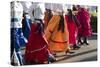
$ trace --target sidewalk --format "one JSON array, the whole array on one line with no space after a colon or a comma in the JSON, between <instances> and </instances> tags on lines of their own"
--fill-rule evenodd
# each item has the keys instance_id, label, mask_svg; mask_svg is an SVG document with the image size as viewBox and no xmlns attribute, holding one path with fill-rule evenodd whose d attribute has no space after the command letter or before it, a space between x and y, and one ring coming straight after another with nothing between
<instances>
[{"instance_id":1,"label":"sidewalk","mask_svg":"<svg viewBox=\"0 0 100 67\"><path fill-rule=\"evenodd\" d=\"M87 61L87 58L89 62L89 60L93 61L97 60L97 33L93 33L92 37L89 37L89 41L90 45L85 45L85 44L81 46L82 47L78 50L71 50L76 53L71 54L67 54L64 52L57 53L56 57L55 55L57 61L56 61L51 64L56 63L63 63L76 62ZM22 50L23 56L24 54L25 48L23 49Z\"/></svg>"},{"instance_id":2,"label":"sidewalk","mask_svg":"<svg viewBox=\"0 0 100 67\"><path fill-rule=\"evenodd\" d=\"M89 61L89 60L92 61L96 61L97 59L97 34L95 33L94 32L92 37L89 37L89 41L90 45L85 45L85 44L81 46L82 47L78 50L71 50L75 52L76 53L71 54L67 54L67 56L64 52L58 53L56 57L57 61L53 63L63 63L76 62Z\"/></svg>"}]
</instances>

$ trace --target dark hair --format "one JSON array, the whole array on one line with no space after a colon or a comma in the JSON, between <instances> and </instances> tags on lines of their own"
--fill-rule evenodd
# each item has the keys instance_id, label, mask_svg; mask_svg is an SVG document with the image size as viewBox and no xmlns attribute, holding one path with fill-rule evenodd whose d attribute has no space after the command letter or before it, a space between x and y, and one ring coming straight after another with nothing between
<instances>
[{"instance_id":1,"label":"dark hair","mask_svg":"<svg viewBox=\"0 0 100 67\"><path fill-rule=\"evenodd\" d=\"M53 15L50 9L46 9L46 10L48 14L48 20L47 27L48 25L48 24L51 19Z\"/></svg>"},{"instance_id":2,"label":"dark hair","mask_svg":"<svg viewBox=\"0 0 100 67\"><path fill-rule=\"evenodd\" d=\"M53 15L50 9L48 9L49 18L48 16L49 22L50 20L51 19Z\"/></svg>"},{"instance_id":3,"label":"dark hair","mask_svg":"<svg viewBox=\"0 0 100 67\"><path fill-rule=\"evenodd\" d=\"M74 4L72 10L74 11L78 11L78 9Z\"/></svg>"},{"instance_id":4,"label":"dark hair","mask_svg":"<svg viewBox=\"0 0 100 67\"><path fill-rule=\"evenodd\" d=\"M72 10L70 9L68 9L68 22L72 22L74 20L73 17Z\"/></svg>"},{"instance_id":5,"label":"dark hair","mask_svg":"<svg viewBox=\"0 0 100 67\"><path fill-rule=\"evenodd\" d=\"M42 33L44 33L44 25L42 20L40 19L35 19L40 21L40 23L37 23L37 32L41 34Z\"/></svg>"},{"instance_id":6,"label":"dark hair","mask_svg":"<svg viewBox=\"0 0 100 67\"><path fill-rule=\"evenodd\" d=\"M68 16L68 22L75 22L77 26L80 26L80 24L78 20L74 14L73 16L72 10L69 9Z\"/></svg>"},{"instance_id":7,"label":"dark hair","mask_svg":"<svg viewBox=\"0 0 100 67\"><path fill-rule=\"evenodd\" d=\"M58 28L58 32L60 29L63 33L64 31L64 27L65 29L64 23L64 19L63 15L60 15L60 20Z\"/></svg>"}]
</instances>

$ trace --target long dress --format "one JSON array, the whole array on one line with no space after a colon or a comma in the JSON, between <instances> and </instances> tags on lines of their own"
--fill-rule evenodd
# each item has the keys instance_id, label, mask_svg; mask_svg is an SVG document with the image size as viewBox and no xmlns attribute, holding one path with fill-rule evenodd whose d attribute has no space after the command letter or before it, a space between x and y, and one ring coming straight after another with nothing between
<instances>
[{"instance_id":1,"label":"long dress","mask_svg":"<svg viewBox=\"0 0 100 67\"><path fill-rule=\"evenodd\" d=\"M48 49L47 44L44 38L43 39L43 35L39 33L37 33L37 28L36 24L31 24L31 29L28 41L27 46L26 44L25 58L26 63L31 62L32 63L36 62L41 63L45 63L43 62L47 61L48 57L47 58L48 54L47 47Z\"/></svg>"},{"instance_id":2,"label":"long dress","mask_svg":"<svg viewBox=\"0 0 100 67\"><path fill-rule=\"evenodd\" d=\"M49 45L48 45L51 52L65 51L69 50L69 41L68 37L69 39L69 34L67 29L67 25L65 21L64 22L65 28L63 34L62 31L58 31L58 28L60 20L60 16L58 15L54 15L51 19L45 31L45 35Z\"/></svg>"},{"instance_id":3,"label":"long dress","mask_svg":"<svg viewBox=\"0 0 100 67\"><path fill-rule=\"evenodd\" d=\"M68 22L68 16L66 14L65 17L68 27L69 35L69 44L73 45L76 44L77 36L78 31L76 23L74 21Z\"/></svg>"},{"instance_id":4,"label":"long dress","mask_svg":"<svg viewBox=\"0 0 100 67\"><path fill-rule=\"evenodd\" d=\"M78 36L83 36L84 37L91 36L92 32L92 31L90 23L90 15L88 11L86 9L82 8L78 11L77 16L77 17L81 25L81 26L78 30Z\"/></svg>"}]
</instances>

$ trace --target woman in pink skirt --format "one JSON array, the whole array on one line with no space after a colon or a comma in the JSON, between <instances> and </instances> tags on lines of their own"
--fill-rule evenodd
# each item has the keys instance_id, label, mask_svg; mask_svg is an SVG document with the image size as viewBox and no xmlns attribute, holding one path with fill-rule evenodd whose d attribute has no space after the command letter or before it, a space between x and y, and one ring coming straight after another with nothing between
<instances>
[{"instance_id":1,"label":"woman in pink skirt","mask_svg":"<svg viewBox=\"0 0 100 67\"><path fill-rule=\"evenodd\" d=\"M78 43L80 44L84 44L89 45L89 43L87 41L87 37L91 36L92 35L92 31L90 23L90 15L87 9L83 8L79 6L78 7L77 5L78 9L77 17L81 25L81 26L78 30ZM83 43L81 40L82 36L84 38Z\"/></svg>"},{"instance_id":2,"label":"woman in pink skirt","mask_svg":"<svg viewBox=\"0 0 100 67\"><path fill-rule=\"evenodd\" d=\"M68 13L69 14L65 15L66 22L67 20L69 34L69 43L73 50L74 49L79 49L81 47L78 46L76 41L77 39L76 40L77 36L78 28L76 27L79 27L79 23L77 19L74 14L73 14L71 9L68 9Z\"/></svg>"}]
</instances>

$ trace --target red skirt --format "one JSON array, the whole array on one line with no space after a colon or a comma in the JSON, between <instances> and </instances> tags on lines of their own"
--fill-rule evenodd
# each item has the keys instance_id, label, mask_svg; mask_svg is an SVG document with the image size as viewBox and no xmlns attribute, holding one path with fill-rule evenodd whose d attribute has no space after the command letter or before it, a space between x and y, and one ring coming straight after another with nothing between
<instances>
[{"instance_id":1,"label":"red skirt","mask_svg":"<svg viewBox=\"0 0 100 67\"><path fill-rule=\"evenodd\" d=\"M69 44L73 44L72 45L76 44L77 36L78 30L76 24L75 26L75 22L68 22L68 26L69 34Z\"/></svg>"},{"instance_id":2,"label":"red skirt","mask_svg":"<svg viewBox=\"0 0 100 67\"><path fill-rule=\"evenodd\" d=\"M90 16L89 12L88 12L84 9L82 8L80 12L78 12L77 17L79 21L81 26L78 30L78 36L80 36L87 37L92 35L92 30L90 22Z\"/></svg>"},{"instance_id":3,"label":"red skirt","mask_svg":"<svg viewBox=\"0 0 100 67\"><path fill-rule=\"evenodd\" d=\"M33 62L44 63L46 60L47 62L48 56L47 44L42 35L42 34L36 32L37 27L35 26L37 25L32 24L31 29L31 31L29 36L27 46L26 44L25 58L26 63L29 62Z\"/></svg>"}]
</instances>

